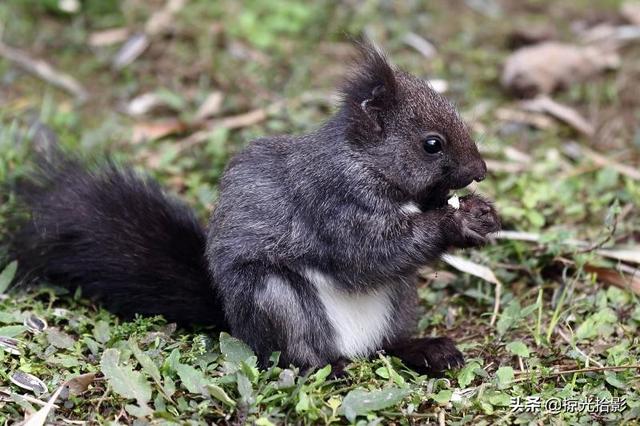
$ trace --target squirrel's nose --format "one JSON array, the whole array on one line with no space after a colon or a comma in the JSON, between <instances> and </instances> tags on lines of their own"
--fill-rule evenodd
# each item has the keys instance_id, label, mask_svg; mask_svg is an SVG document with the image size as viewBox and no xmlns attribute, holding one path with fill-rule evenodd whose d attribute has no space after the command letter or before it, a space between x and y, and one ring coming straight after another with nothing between
<instances>
[{"instance_id":1,"label":"squirrel's nose","mask_svg":"<svg viewBox=\"0 0 640 426\"><path fill-rule=\"evenodd\" d=\"M474 159L463 165L460 163L458 174L452 180L451 189L458 189L466 187L474 181L481 181L486 178L487 168L485 162L481 159Z\"/></svg>"},{"instance_id":2,"label":"squirrel's nose","mask_svg":"<svg viewBox=\"0 0 640 426\"><path fill-rule=\"evenodd\" d=\"M479 182L485 179L486 177L487 172L487 168L486 163L482 160L480 160L479 163L475 172L474 180L478 182Z\"/></svg>"},{"instance_id":3,"label":"squirrel's nose","mask_svg":"<svg viewBox=\"0 0 640 426\"><path fill-rule=\"evenodd\" d=\"M484 162L484 160L478 160L480 161L476 161L475 166L473 172L473 179L477 182L483 181L487 176L487 163Z\"/></svg>"}]
</instances>

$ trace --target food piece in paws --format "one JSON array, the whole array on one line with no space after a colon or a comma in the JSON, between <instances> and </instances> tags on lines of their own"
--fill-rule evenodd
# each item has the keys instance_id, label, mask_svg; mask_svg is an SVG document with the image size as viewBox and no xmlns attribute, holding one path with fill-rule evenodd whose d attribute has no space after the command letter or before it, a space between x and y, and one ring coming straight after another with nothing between
<instances>
[{"instance_id":1,"label":"food piece in paws","mask_svg":"<svg viewBox=\"0 0 640 426\"><path fill-rule=\"evenodd\" d=\"M447 201L448 205L452 207L453 209L458 210L460 209L460 203L459 196L456 194L452 195Z\"/></svg>"}]
</instances>

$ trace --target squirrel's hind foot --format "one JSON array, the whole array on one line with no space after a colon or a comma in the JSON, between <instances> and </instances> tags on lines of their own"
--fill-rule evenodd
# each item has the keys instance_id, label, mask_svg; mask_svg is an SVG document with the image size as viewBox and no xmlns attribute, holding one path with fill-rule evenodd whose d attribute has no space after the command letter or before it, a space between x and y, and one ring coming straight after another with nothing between
<instances>
[{"instance_id":1,"label":"squirrel's hind foot","mask_svg":"<svg viewBox=\"0 0 640 426\"><path fill-rule=\"evenodd\" d=\"M405 364L419 372L431 375L436 375L449 369L462 367L464 364L464 358L462 354L456 347L454 342L450 338L444 337L435 337L431 338L420 338L412 339L398 343L385 349L386 352L401 359Z\"/></svg>"}]
</instances>

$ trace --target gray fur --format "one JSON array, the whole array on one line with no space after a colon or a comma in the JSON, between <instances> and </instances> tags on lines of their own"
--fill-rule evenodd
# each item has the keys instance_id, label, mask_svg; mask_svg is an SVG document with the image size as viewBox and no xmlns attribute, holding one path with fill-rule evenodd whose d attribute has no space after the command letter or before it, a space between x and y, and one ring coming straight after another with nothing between
<instances>
[{"instance_id":1,"label":"gray fur","mask_svg":"<svg viewBox=\"0 0 640 426\"><path fill-rule=\"evenodd\" d=\"M336 361L346 355L337 344L336 332L318 294L318 289L304 272L313 269L329 277L336 290L350 296L386 292L391 308L389 325L376 348L367 348L367 354L407 339L415 327L416 285L418 268L438 258L448 247L477 245L486 233L496 229L496 215L481 220L471 207L485 203L476 197L468 199L469 209L457 211L446 205L447 192L483 178L487 168L456 109L424 81L390 67L380 52L365 45L360 63L344 87L344 100L337 114L316 131L299 137L281 136L255 140L230 162L221 182L219 203L211 218L208 234L207 256L214 284L222 299L226 318L233 334L249 343L259 354L263 363L274 349L282 352L282 361L304 366L317 366ZM429 155L423 149L422 140L433 131L446 138L441 155ZM469 229L473 229L475 240L469 240ZM406 208L409 202L421 208Z\"/></svg>"}]
</instances>

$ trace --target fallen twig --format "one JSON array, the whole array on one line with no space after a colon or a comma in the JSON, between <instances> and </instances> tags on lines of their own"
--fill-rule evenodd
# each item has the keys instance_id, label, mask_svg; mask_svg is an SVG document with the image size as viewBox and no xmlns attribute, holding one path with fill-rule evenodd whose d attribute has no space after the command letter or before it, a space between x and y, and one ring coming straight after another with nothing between
<instances>
[{"instance_id":1,"label":"fallen twig","mask_svg":"<svg viewBox=\"0 0 640 426\"><path fill-rule=\"evenodd\" d=\"M36 76L43 80L68 92L75 96L79 102L84 102L89 98L88 93L74 78L69 75L56 70L46 62L42 60L32 58L19 50L8 46L0 41L0 56L20 67L27 72Z\"/></svg>"},{"instance_id":2,"label":"fallen twig","mask_svg":"<svg viewBox=\"0 0 640 426\"><path fill-rule=\"evenodd\" d=\"M640 264L640 249L630 249L618 247L615 247L606 249L598 248L594 250L595 253L605 257L626 262ZM542 236L539 234L527 232L515 231L500 231L492 236L493 238L498 239L521 241L540 243ZM574 239L566 239L557 243L582 249L591 245L588 242Z\"/></svg>"},{"instance_id":3,"label":"fallen twig","mask_svg":"<svg viewBox=\"0 0 640 426\"><path fill-rule=\"evenodd\" d=\"M589 158L592 162L601 167L607 166L611 167L621 174L626 176L635 180L640 180L640 172L638 169L618 162L586 147L580 145L574 142L565 144L564 148L564 152L572 158L581 158L585 157Z\"/></svg>"},{"instance_id":4,"label":"fallen twig","mask_svg":"<svg viewBox=\"0 0 640 426\"><path fill-rule=\"evenodd\" d=\"M266 119L268 115L268 111L281 103L277 103L267 108L260 108L241 114L218 118L220 119L213 120L206 124L204 129L191 134L188 138L184 139L178 147L178 151L183 151L191 148L207 140L213 132L219 129L234 129L241 128L256 124Z\"/></svg>"},{"instance_id":5,"label":"fallen twig","mask_svg":"<svg viewBox=\"0 0 640 426\"><path fill-rule=\"evenodd\" d=\"M594 126L590 123L574 109L568 106L557 102L545 95L541 95L532 100L522 101L520 104L523 109L532 112L545 113L569 125L579 132L589 136L593 136L595 132Z\"/></svg>"},{"instance_id":6,"label":"fallen twig","mask_svg":"<svg viewBox=\"0 0 640 426\"><path fill-rule=\"evenodd\" d=\"M37 405L44 406L48 403L39 399L26 394L21 394L16 393L10 395L15 397L23 399L29 402ZM54 405L55 408L60 408L56 405Z\"/></svg>"},{"instance_id":7,"label":"fallen twig","mask_svg":"<svg viewBox=\"0 0 640 426\"><path fill-rule=\"evenodd\" d=\"M587 373L591 372L610 371L636 369L640 370L640 364L636 365L612 366L592 367L579 369L575 369L562 371L552 372L545 376L539 375L536 378L543 379L561 376L563 375ZM519 377L510 383L517 383L527 381L533 378L531 377ZM515 371L514 374L523 375L532 373L529 371Z\"/></svg>"},{"instance_id":8,"label":"fallen twig","mask_svg":"<svg viewBox=\"0 0 640 426\"><path fill-rule=\"evenodd\" d=\"M25 421L23 426L40 426L44 425L49 414L53 410L55 406L55 402L64 388L64 386L60 386L54 393L42 408L35 413L29 416Z\"/></svg>"},{"instance_id":9,"label":"fallen twig","mask_svg":"<svg viewBox=\"0 0 640 426\"><path fill-rule=\"evenodd\" d=\"M495 117L502 121L526 124L531 127L539 129L548 129L554 126L553 120L543 113L519 109L502 107L497 109L495 112Z\"/></svg>"},{"instance_id":10,"label":"fallen twig","mask_svg":"<svg viewBox=\"0 0 640 426\"><path fill-rule=\"evenodd\" d=\"M604 367L604 365L588 356L588 355L579 348L577 346L559 327L555 331L565 342L572 346L572 347L579 355L583 357L587 364L589 363L593 363L600 367Z\"/></svg>"}]
</instances>

